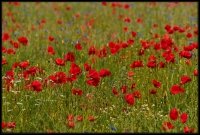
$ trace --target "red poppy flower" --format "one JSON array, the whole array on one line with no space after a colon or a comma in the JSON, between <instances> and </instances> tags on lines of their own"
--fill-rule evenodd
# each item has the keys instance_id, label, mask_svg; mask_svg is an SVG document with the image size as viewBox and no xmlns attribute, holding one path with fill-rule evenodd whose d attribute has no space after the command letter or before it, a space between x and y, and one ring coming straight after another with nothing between
<instances>
[{"instance_id":1,"label":"red poppy flower","mask_svg":"<svg viewBox=\"0 0 200 135\"><path fill-rule=\"evenodd\" d=\"M4 32L2 35L2 40L3 42L7 41L10 37L9 33Z\"/></svg>"},{"instance_id":2,"label":"red poppy flower","mask_svg":"<svg viewBox=\"0 0 200 135\"><path fill-rule=\"evenodd\" d=\"M173 47L173 48L175 52L179 52L179 48L176 46Z\"/></svg>"},{"instance_id":3,"label":"red poppy flower","mask_svg":"<svg viewBox=\"0 0 200 135\"><path fill-rule=\"evenodd\" d=\"M194 42L189 45L193 46L194 49L198 49L198 43L196 42Z\"/></svg>"},{"instance_id":4,"label":"red poppy flower","mask_svg":"<svg viewBox=\"0 0 200 135\"><path fill-rule=\"evenodd\" d=\"M87 63L84 64L84 69L87 71L91 70L91 66Z\"/></svg>"},{"instance_id":5,"label":"red poppy flower","mask_svg":"<svg viewBox=\"0 0 200 135\"><path fill-rule=\"evenodd\" d=\"M7 64L7 60L4 58L2 58L2 65L3 65Z\"/></svg>"},{"instance_id":6,"label":"red poppy flower","mask_svg":"<svg viewBox=\"0 0 200 135\"><path fill-rule=\"evenodd\" d=\"M148 61L156 62L156 57L154 55L150 55L148 59Z\"/></svg>"},{"instance_id":7,"label":"red poppy flower","mask_svg":"<svg viewBox=\"0 0 200 135\"><path fill-rule=\"evenodd\" d=\"M25 72L24 70L22 74L25 80L29 78L29 75L27 71L25 69Z\"/></svg>"},{"instance_id":8,"label":"red poppy flower","mask_svg":"<svg viewBox=\"0 0 200 135\"><path fill-rule=\"evenodd\" d=\"M155 64L157 63L153 61L149 61L147 64L147 67L151 68L155 68L157 64Z\"/></svg>"},{"instance_id":9,"label":"red poppy flower","mask_svg":"<svg viewBox=\"0 0 200 135\"><path fill-rule=\"evenodd\" d=\"M94 121L95 120L94 116L88 116L88 120L90 121Z\"/></svg>"},{"instance_id":10,"label":"red poppy flower","mask_svg":"<svg viewBox=\"0 0 200 135\"><path fill-rule=\"evenodd\" d=\"M184 33L185 31L185 29L183 28L179 28L179 32L178 30L179 33Z\"/></svg>"},{"instance_id":11,"label":"red poppy flower","mask_svg":"<svg viewBox=\"0 0 200 135\"><path fill-rule=\"evenodd\" d=\"M26 37L22 36L23 37L19 37L18 40L21 44L26 45L28 44L28 39Z\"/></svg>"},{"instance_id":12,"label":"red poppy flower","mask_svg":"<svg viewBox=\"0 0 200 135\"><path fill-rule=\"evenodd\" d=\"M194 42L189 45L191 45L196 49L198 49L198 42Z\"/></svg>"},{"instance_id":13,"label":"red poppy flower","mask_svg":"<svg viewBox=\"0 0 200 135\"><path fill-rule=\"evenodd\" d=\"M55 60L56 64L60 66L64 66L65 65L65 61L64 60L60 58L56 58Z\"/></svg>"},{"instance_id":14,"label":"red poppy flower","mask_svg":"<svg viewBox=\"0 0 200 135\"><path fill-rule=\"evenodd\" d=\"M128 77L132 77L134 74L134 72L133 71L129 71L128 73Z\"/></svg>"},{"instance_id":15,"label":"red poppy flower","mask_svg":"<svg viewBox=\"0 0 200 135\"><path fill-rule=\"evenodd\" d=\"M133 96L136 98L141 98L141 92L138 90L137 90L133 92Z\"/></svg>"},{"instance_id":16,"label":"red poppy flower","mask_svg":"<svg viewBox=\"0 0 200 135\"><path fill-rule=\"evenodd\" d=\"M15 128L16 127L16 123L14 122L8 122L7 124L7 128Z\"/></svg>"},{"instance_id":17,"label":"red poppy flower","mask_svg":"<svg viewBox=\"0 0 200 135\"><path fill-rule=\"evenodd\" d=\"M78 89L72 89L72 93L75 95L77 95L82 96L83 92L82 90L77 88Z\"/></svg>"},{"instance_id":18,"label":"red poppy flower","mask_svg":"<svg viewBox=\"0 0 200 135\"><path fill-rule=\"evenodd\" d=\"M118 53L121 47L119 44L113 42L109 42L109 46L111 54L113 54L114 56L114 54Z\"/></svg>"},{"instance_id":19,"label":"red poppy flower","mask_svg":"<svg viewBox=\"0 0 200 135\"><path fill-rule=\"evenodd\" d=\"M198 29L196 29L196 31L195 29L193 33L195 34L196 37L198 34Z\"/></svg>"},{"instance_id":20,"label":"red poppy flower","mask_svg":"<svg viewBox=\"0 0 200 135\"><path fill-rule=\"evenodd\" d=\"M5 122L1 122L1 125L2 129L7 128L7 123Z\"/></svg>"},{"instance_id":21,"label":"red poppy flower","mask_svg":"<svg viewBox=\"0 0 200 135\"><path fill-rule=\"evenodd\" d=\"M73 121L74 119L74 118L73 114L69 114L67 117L68 122L69 121Z\"/></svg>"},{"instance_id":22,"label":"red poppy flower","mask_svg":"<svg viewBox=\"0 0 200 135\"><path fill-rule=\"evenodd\" d=\"M152 80L152 82L154 86L154 87L159 88L160 88L161 84L162 83L156 80Z\"/></svg>"},{"instance_id":23,"label":"red poppy flower","mask_svg":"<svg viewBox=\"0 0 200 135\"><path fill-rule=\"evenodd\" d=\"M72 7L70 6L66 6L66 10L68 10L68 11L72 9Z\"/></svg>"},{"instance_id":24,"label":"red poppy flower","mask_svg":"<svg viewBox=\"0 0 200 135\"><path fill-rule=\"evenodd\" d=\"M98 86L99 82L100 82L100 78L99 73L95 70L91 69L90 71L89 69L89 72L86 77L90 80L87 80L87 84L92 86L96 86L94 87Z\"/></svg>"},{"instance_id":25,"label":"red poppy flower","mask_svg":"<svg viewBox=\"0 0 200 135\"><path fill-rule=\"evenodd\" d=\"M78 50L82 50L82 47L80 43L77 43L75 46L76 49Z\"/></svg>"},{"instance_id":26,"label":"red poppy flower","mask_svg":"<svg viewBox=\"0 0 200 135\"><path fill-rule=\"evenodd\" d=\"M165 30L168 31L172 28L171 27L168 23L166 26L165 24Z\"/></svg>"},{"instance_id":27,"label":"red poppy flower","mask_svg":"<svg viewBox=\"0 0 200 135\"><path fill-rule=\"evenodd\" d=\"M116 88L115 87L112 89L112 93L116 96L118 96L118 92Z\"/></svg>"},{"instance_id":28,"label":"red poppy flower","mask_svg":"<svg viewBox=\"0 0 200 135\"><path fill-rule=\"evenodd\" d=\"M53 55L55 54L55 51L53 47L52 46L48 46L47 50L48 52L48 54Z\"/></svg>"},{"instance_id":29,"label":"red poppy flower","mask_svg":"<svg viewBox=\"0 0 200 135\"><path fill-rule=\"evenodd\" d=\"M138 51L138 55L140 55L140 56L144 54L145 50L146 49L141 48L143 49L141 49Z\"/></svg>"},{"instance_id":30,"label":"red poppy flower","mask_svg":"<svg viewBox=\"0 0 200 135\"><path fill-rule=\"evenodd\" d=\"M21 73L23 74L19 74L19 76L24 78L25 80L29 80L29 74L26 70ZM31 86L31 84L27 86L30 88Z\"/></svg>"},{"instance_id":31,"label":"red poppy flower","mask_svg":"<svg viewBox=\"0 0 200 135\"><path fill-rule=\"evenodd\" d=\"M190 46L185 46L183 47L184 51L193 51L194 48L195 50L195 46L192 44L188 45Z\"/></svg>"},{"instance_id":32,"label":"red poppy flower","mask_svg":"<svg viewBox=\"0 0 200 135\"><path fill-rule=\"evenodd\" d=\"M132 20L128 17L126 17L125 19L124 17L124 22L130 23L131 21Z\"/></svg>"},{"instance_id":33,"label":"red poppy flower","mask_svg":"<svg viewBox=\"0 0 200 135\"><path fill-rule=\"evenodd\" d=\"M68 52L64 57L65 62L66 61L75 62L75 56L73 52Z\"/></svg>"},{"instance_id":34,"label":"red poppy flower","mask_svg":"<svg viewBox=\"0 0 200 135\"><path fill-rule=\"evenodd\" d=\"M162 38L160 44L161 42L161 48L164 50L170 49L172 46L173 42L171 37L169 36L171 35L165 34Z\"/></svg>"},{"instance_id":35,"label":"red poppy flower","mask_svg":"<svg viewBox=\"0 0 200 135\"><path fill-rule=\"evenodd\" d=\"M163 130L168 131L166 130L174 129L174 127L171 122L164 122L162 125Z\"/></svg>"},{"instance_id":36,"label":"red poppy flower","mask_svg":"<svg viewBox=\"0 0 200 135\"><path fill-rule=\"evenodd\" d=\"M13 42L12 44L14 48L19 48L20 46L18 42Z\"/></svg>"},{"instance_id":37,"label":"red poppy flower","mask_svg":"<svg viewBox=\"0 0 200 135\"><path fill-rule=\"evenodd\" d=\"M194 128L190 128L187 126L185 126L183 130L185 134L186 133L194 133Z\"/></svg>"},{"instance_id":38,"label":"red poppy flower","mask_svg":"<svg viewBox=\"0 0 200 135\"><path fill-rule=\"evenodd\" d=\"M80 13L76 13L73 15L77 18L81 17L80 16Z\"/></svg>"},{"instance_id":39,"label":"red poppy flower","mask_svg":"<svg viewBox=\"0 0 200 135\"><path fill-rule=\"evenodd\" d=\"M111 72L107 69L101 69L99 72L99 76L102 77L110 76L111 74Z\"/></svg>"},{"instance_id":40,"label":"red poppy flower","mask_svg":"<svg viewBox=\"0 0 200 135\"><path fill-rule=\"evenodd\" d=\"M180 56L185 58L190 59L192 57L192 53L188 51L181 51L179 54Z\"/></svg>"},{"instance_id":41,"label":"red poppy flower","mask_svg":"<svg viewBox=\"0 0 200 135\"><path fill-rule=\"evenodd\" d=\"M41 23L45 24L46 23L46 19L43 18L40 22Z\"/></svg>"},{"instance_id":42,"label":"red poppy flower","mask_svg":"<svg viewBox=\"0 0 200 135\"><path fill-rule=\"evenodd\" d=\"M161 44L157 43L154 44L154 49L157 51L161 49Z\"/></svg>"},{"instance_id":43,"label":"red poppy flower","mask_svg":"<svg viewBox=\"0 0 200 135\"><path fill-rule=\"evenodd\" d=\"M134 89L136 87L136 83L132 83L131 88L132 89Z\"/></svg>"},{"instance_id":44,"label":"red poppy flower","mask_svg":"<svg viewBox=\"0 0 200 135\"><path fill-rule=\"evenodd\" d=\"M128 43L124 42L122 43L121 44L122 49L123 48L127 48L128 47Z\"/></svg>"},{"instance_id":45,"label":"red poppy flower","mask_svg":"<svg viewBox=\"0 0 200 135\"><path fill-rule=\"evenodd\" d=\"M105 6L107 5L107 2L102 2L102 5Z\"/></svg>"},{"instance_id":46,"label":"red poppy flower","mask_svg":"<svg viewBox=\"0 0 200 135\"><path fill-rule=\"evenodd\" d=\"M92 45L89 49L88 53L89 55L93 55L97 53L95 52L97 52L95 47L93 46Z\"/></svg>"},{"instance_id":47,"label":"red poppy flower","mask_svg":"<svg viewBox=\"0 0 200 135\"><path fill-rule=\"evenodd\" d=\"M176 84L172 86L170 90L171 94L174 94L172 95L183 93L185 90L182 88L177 84Z\"/></svg>"},{"instance_id":48,"label":"red poppy flower","mask_svg":"<svg viewBox=\"0 0 200 135\"><path fill-rule=\"evenodd\" d=\"M196 68L194 71L194 76L198 76L198 70Z\"/></svg>"},{"instance_id":49,"label":"red poppy flower","mask_svg":"<svg viewBox=\"0 0 200 135\"><path fill-rule=\"evenodd\" d=\"M137 33L133 31L132 33L131 31L132 36L135 37L136 37Z\"/></svg>"},{"instance_id":50,"label":"red poppy flower","mask_svg":"<svg viewBox=\"0 0 200 135\"><path fill-rule=\"evenodd\" d=\"M130 7L130 5L128 4L124 4L124 9L129 9Z\"/></svg>"},{"instance_id":51,"label":"red poppy flower","mask_svg":"<svg viewBox=\"0 0 200 135\"><path fill-rule=\"evenodd\" d=\"M182 77L181 75L181 80L180 84L185 84L189 82L191 82L191 78L189 76L185 75L183 75Z\"/></svg>"},{"instance_id":52,"label":"red poppy flower","mask_svg":"<svg viewBox=\"0 0 200 135\"><path fill-rule=\"evenodd\" d=\"M27 68L30 64L29 65L29 61L24 61L19 63L19 67L23 69Z\"/></svg>"},{"instance_id":53,"label":"red poppy flower","mask_svg":"<svg viewBox=\"0 0 200 135\"><path fill-rule=\"evenodd\" d=\"M63 23L62 20L58 19L57 22L57 24L62 24Z\"/></svg>"},{"instance_id":54,"label":"red poppy flower","mask_svg":"<svg viewBox=\"0 0 200 135\"><path fill-rule=\"evenodd\" d=\"M75 75L68 75L67 77L67 81L72 83L73 81L77 80L77 76Z\"/></svg>"},{"instance_id":55,"label":"red poppy flower","mask_svg":"<svg viewBox=\"0 0 200 135\"><path fill-rule=\"evenodd\" d=\"M130 66L131 68L142 67L144 66L141 60L136 60L138 61L133 61L133 62Z\"/></svg>"},{"instance_id":56,"label":"red poppy flower","mask_svg":"<svg viewBox=\"0 0 200 135\"><path fill-rule=\"evenodd\" d=\"M134 95L132 94L126 94L124 97L126 102L130 105L134 105L135 101L134 99Z\"/></svg>"},{"instance_id":57,"label":"red poppy flower","mask_svg":"<svg viewBox=\"0 0 200 135\"><path fill-rule=\"evenodd\" d=\"M69 121L68 124L69 129L70 128L74 128L75 127L75 123L73 121Z\"/></svg>"},{"instance_id":58,"label":"red poppy flower","mask_svg":"<svg viewBox=\"0 0 200 135\"><path fill-rule=\"evenodd\" d=\"M8 48L7 50L7 54L15 54L16 53L14 49L12 48Z\"/></svg>"},{"instance_id":59,"label":"red poppy flower","mask_svg":"<svg viewBox=\"0 0 200 135\"><path fill-rule=\"evenodd\" d=\"M9 70L7 71L6 72L6 77L10 79L14 79L14 71L13 70Z\"/></svg>"},{"instance_id":60,"label":"red poppy flower","mask_svg":"<svg viewBox=\"0 0 200 135\"><path fill-rule=\"evenodd\" d=\"M107 56L107 52L106 47L103 47L100 51L99 49L98 56L98 57L102 58Z\"/></svg>"},{"instance_id":61,"label":"red poppy flower","mask_svg":"<svg viewBox=\"0 0 200 135\"><path fill-rule=\"evenodd\" d=\"M7 50L3 45L2 47L2 53L6 53L7 51Z\"/></svg>"},{"instance_id":62,"label":"red poppy flower","mask_svg":"<svg viewBox=\"0 0 200 135\"><path fill-rule=\"evenodd\" d=\"M90 28L92 28L93 24L94 26L95 21L95 20L96 19L92 18L85 24Z\"/></svg>"},{"instance_id":63,"label":"red poppy flower","mask_svg":"<svg viewBox=\"0 0 200 135\"><path fill-rule=\"evenodd\" d=\"M54 39L54 37L52 36L50 36L48 37L49 41L53 41Z\"/></svg>"},{"instance_id":64,"label":"red poppy flower","mask_svg":"<svg viewBox=\"0 0 200 135\"><path fill-rule=\"evenodd\" d=\"M55 83L63 84L62 83L64 84L65 83L67 82L67 77L65 73L63 72L58 72L53 75L49 76L49 79Z\"/></svg>"},{"instance_id":65,"label":"red poppy flower","mask_svg":"<svg viewBox=\"0 0 200 135\"><path fill-rule=\"evenodd\" d=\"M156 94L157 92L157 90L155 89L151 89L150 92L150 94Z\"/></svg>"},{"instance_id":66,"label":"red poppy flower","mask_svg":"<svg viewBox=\"0 0 200 135\"><path fill-rule=\"evenodd\" d=\"M198 49L198 42L194 42L190 44L192 45L195 49Z\"/></svg>"},{"instance_id":67,"label":"red poppy flower","mask_svg":"<svg viewBox=\"0 0 200 135\"><path fill-rule=\"evenodd\" d=\"M141 40L140 42L142 46L143 49L148 49L150 46L149 42L145 40Z\"/></svg>"},{"instance_id":68,"label":"red poppy flower","mask_svg":"<svg viewBox=\"0 0 200 135\"><path fill-rule=\"evenodd\" d=\"M162 56L165 58L166 62L170 62L174 63L175 61L175 57L173 53L171 53L165 52L167 53L164 52L163 54L166 54Z\"/></svg>"},{"instance_id":69,"label":"red poppy flower","mask_svg":"<svg viewBox=\"0 0 200 135\"><path fill-rule=\"evenodd\" d=\"M182 113L180 117L182 123L186 123L186 122L188 118L188 114L186 113Z\"/></svg>"},{"instance_id":70,"label":"red poppy flower","mask_svg":"<svg viewBox=\"0 0 200 135\"><path fill-rule=\"evenodd\" d=\"M44 70L41 68L34 66L31 67L27 70L29 74L34 75L37 73L44 73Z\"/></svg>"},{"instance_id":71,"label":"red poppy flower","mask_svg":"<svg viewBox=\"0 0 200 135\"><path fill-rule=\"evenodd\" d=\"M187 38L192 38L193 35L191 33L187 33L186 37L187 35Z\"/></svg>"},{"instance_id":72,"label":"red poppy flower","mask_svg":"<svg viewBox=\"0 0 200 135\"><path fill-rule=\"evenodd\" d=\"M126 32L128 31L128 27L124 27L123 29L125 33Z\"/></svg>"},{"instance_id":73,"label":"red poppy flower","mask_svg":"<svg viewBox=\"0 0 200 135\"><path fill-rule=\"evenodd\" d=\"M40 69L37 67L33 67L35 66L31 67L28 69L26 71L27 74L34 75L38 72L39 72Z\"/></svg>"},{"instance_id":74,"label":"red poppy flower","mask_svg":"<svg viewBox=\"0 0 200 135\"><path fill-rule=\"evenodd\" d=\"M177 31L181 28L179 26L175 25L173 28L174 31Z\"/></svg>"},{"instance_id":75,"label":"red poppy flower","mask_svg":"<svg viewBox=\"0 0 200 135\"><path fill-rule=\"evenodd\" d=\"M40 81L36 80L32 82L31 85L31 86L34 90L34 91L38 92L42 91L42 85Z\"/></svg>"},{"instance_id":76,"label":"red poppy flower","mask_svg":"<svg viewBox=\"0 0 200 135\"><path fill-rule=\"evenodd\" d=\"M81 74L82 72L81 68L77 65L75 63L71 63L71 64L69 72L71 75L76 75L74 76Z\"/></svg>"},{"instance_id":77,"label":"red poppy flower","mask_svg":"<svg viewBox=\"0 0 200 135\"><path fill-rule=\"evenodd\" d=\"M169 115L171 120L177 120L177 119L179 115L178 110L176 108L172 108L174 109L171 109Z\"/></svg>"},{"instance_id":78,"label":"red poppy flower","mask_svg":"<svg viewBox=\"0 0 200 135\"><path fill-rule=\"evenodd\" d=\"M196 49L198 49L198 42L194 42L189 45L191 45Z\"/></svg>"},{"instance_id":79,"label":"red poppy flower","mask_svg":"<svg viewBox=\"0 0 200 135\"><path fill-rule=\"evenodd\" d=\"M142 23L144 21L140 18L137 18L136 22L137 20L137 23Z\"/></svg>"},{"instance_id":80,"label":"red poppy flower","mask_svg":"<svg viewBox=\"0 0 200 135\"><path fill-rule=\"evenodd\" d=\"M15 6L20 6L20 2L13 2L11 3Z\"/></svg>"},{"instance_id":81,"label":"red poppy flower","mask_svg":"<svg viewBox=\"0 0 200 135\"><path fill-rule=\"evenodd\" d=\"M164 68L165 67L165 63L164 62L160 62L159 64L159 68Z\"/></svg>"},{"instance_id":82,"label":"red poppy flower","mask_svg":"<svg viewBox=\"0 0 200 135\"><path fill-rule=\"evenodd\" d=\"M89 78L99 78L99 74L96 70L92 69L90 70L89 71L86 77Z\"/></svg>"},{"instance_id":83,"label":"red poppy flower","mask_svg":"<svg viewBox=\"0 0 200 135\"><path fill-rule=\"evenodd\" d=\"M8 11L7 13L7 17L8 16L12 17L13 15L14 14L10 11Z\"/></svg>"},{"instance_id":84,"label":"red poppy flower","mask_svg":"<svg viewBox=\"0 0 200 135\"><path fill-rule=\"evenodd\" d=\"M14 62L12 66L12 69L14 69L18 67L19 66L19 62Z\"/></svg>"},{"instance_id":85,"label":"red poppy flower","mask_svg":"<svg viewBox=\"0 0 200 135\"><path fill-rule=\"evenodd\" d=\"M173 34L175 32L173 31L175 30L171 29L167 31L169 35L170 34Z\"/></svg>"},{"instance_id":86,"label":"red poppy flower","mask_svg":"<svg viewBox=\"0 0 200 135\"><path fill-rule=\"evenodd\" d=\"M132 45L134 42L134 40L132 39L128 39L127 43L128 45Z\"/></svg>"},{"instance_id":87,"label":"red poppy flower","mask_svg":"<svg viewBox=\"0 0 200 135\"><path fill-rule=\"evenodd\" d=\"M122 85L124 86L120 86L122 87L120 88L122 93L125 94L127 91L127 86L126 85Z\"/></svg>"},{"instance_id":88,"label":"red poppy flower","mask_svg":"<svg viewBox=\"0 0 200 135\"><path fill-rule=\"evenodd\" d=\"M79 115L77 117L77 121L83 121L83 116Z\"/></svg>"},{"instance_id":89,"label":"red poppy flower","mask_svg":"<svg viewBox=\"0 0 200 135\"><path fill-rule=\"evenodd\" d=\"M10 70L6 72L6 78L4 78L6 82L7 87L7 91L9 91L12 86L13 89L14 84L13 86L14 78L14 71L12 70Z\"/></svg>"}]
</instances>

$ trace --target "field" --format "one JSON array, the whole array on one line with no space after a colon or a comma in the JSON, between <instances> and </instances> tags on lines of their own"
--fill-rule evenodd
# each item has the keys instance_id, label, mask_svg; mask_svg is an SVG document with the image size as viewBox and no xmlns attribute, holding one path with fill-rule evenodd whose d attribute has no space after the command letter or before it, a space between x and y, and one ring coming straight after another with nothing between
<instances>
[{"instance_id":1,"label":"field","mask_svg":"<svg viewBox=\"0 0 200 135\"><path fill-rule=\"evenodd\" d=\"M65 2L54 3L48 2L2 2L2 121L1 123L3 132L56 133L66 133L70 132L79 133L101 132L102 133L142 133L146 132L155 133L198 133L198 33L197 18L198 12L197 2L155 3L157 2L132 2L128 3L120 2L95 2L91 3Z\"/></svg>"}]
</instances>

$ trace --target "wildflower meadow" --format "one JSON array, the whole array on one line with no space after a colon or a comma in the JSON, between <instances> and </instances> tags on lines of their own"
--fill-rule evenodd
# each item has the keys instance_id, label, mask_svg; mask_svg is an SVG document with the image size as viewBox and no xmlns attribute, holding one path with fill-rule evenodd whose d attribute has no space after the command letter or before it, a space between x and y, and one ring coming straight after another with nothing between
<instances>
[{"instance_id":1,"label":"wildflower meadow","mask_svg":"<svg viewBox=\"0 0 200 135\"><path fill-rule=\"evenodd\" d=\"M3 133L115 133L198 133L198 2L2 2L2 93L2 118L1 125Z\"/></svg>"}]
</instances>

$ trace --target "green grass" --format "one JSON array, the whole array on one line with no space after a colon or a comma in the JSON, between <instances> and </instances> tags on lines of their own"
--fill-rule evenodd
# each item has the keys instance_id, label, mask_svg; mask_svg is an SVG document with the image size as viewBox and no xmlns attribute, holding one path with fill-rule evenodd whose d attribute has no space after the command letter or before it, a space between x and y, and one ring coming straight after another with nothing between
<instances>
[{"instance_id":1,"label":"green grass","mask_svg":"<svg viewBox=\"0 0 200 135\"><path fill-rule=\"evenodd\" d=\"M24 3L20 3L20 6L14 6L4 2L2 3L3 15L3 22L2 24L3 32L7 32L12 29L13 31L9 32L12 40L17 41L18 36L26 36L29 41L29 45L25 47L23 45L17 50L15 55L10 55L3 53L2 56L7 59L8 64L2 66L2 75L4 76L6 72L11 69L13 63L22 61L29 60L31 66L39 66L45 71L44 74L38 74L30 80L37 80L36 76L44 79L58 71L62 71L68 73L70 66L70 62L67 62L64 67L59 67L54 63L55 58L63 58L64 54L70 51L75 52L76 64L80 66L83 72L73 84L67 83L60 86L50 87L52 86L44 87L42 91L38 93L24 89L25 80L17 78L17 74L22 73L20 68L15 69L15 80L21 80L9 92L4 89L4 84L2 91L2 121L8 122L12 121L16 122L16 127L10 132L46 132L51 129L53 132L119 132L164 132L161 125L165 121L171 121L168 115L170 110L175 107L181 111L188 113L189 118L186 124L182 124L179 119L171 122L176 127L168 132L183 132L183 127L186 125L193 128L198 132L197 120L198 96L197 77L193 75L194 69L197 69L198 60L194 55L191 59L192 65L190 66L185 64L185 58L180 58L177 52L175 54L175 64L167 64L165 68L161 69L157 68L149 69L146 65L148 57L152 54L159 58L158 61L166 61L162 57L160 51L156 52L153 48L146 50L144 56L138 56L138 50L141 48L140 39L148 40L152 38L150 32L157 33L162 36L166 33L164 28L166 24L176 25L184 27L188 24L192 28L191 33L197 26L197 20L189 19L192 17L197 18L197 3L180 3L174 8L166 7L167 3L157 3L156 7L143 2L131 3L131 9L127 10L120 8L116 8L116 14L112 14L112 8L108 6L102 6L101 3L32 3L28 2ZM127 41L131 36L130 31L136 31L138 34L134 41L133 46L121 50L115 55L111 55L108 48L108 56L104 58L100 58L88 55L88 49L92 44L98 49L102 46L107 46L110 41ZM103 68L107 68L111 71L112 75L102 79L98 87L94 87L86 85L86 72L83 67L84 62L88 62L92 67L98 71ZM136 90L140 91L142 95L142 99L136 99L135 104L131 107L124 101L123 94L120 93L119 97L115 97L112 93L112 87L116 87L119 90L122 85L127 85L129 88L134 81L136 84ZM187 75L191 77L192 81L184 86L186 93L178 95L171 95L170 90L171 86L180 82L181 75ZM176 33L171 35L174 42L179 48L189 44L189 41L197 42L197 36L189 40L184 34ZM83 122L75 122L75 129L70 129L66 124L66 119L68 114L79 115L83 116ZM157 95L149 95L149 89L154 88L151 82L154 78L162 82L161 88L158 89ZM140 59L145 64L144 68L132 69L128 66L134 61ZM91 29L86 29L83 33L80 26L85 25L91 18L95 19L95 23ZM72 95L71 88L79 88L83 90L83 96L76 96ZM52 45L57 53L53 56L48 55L46 49L48 45ZM117 19L120 14L131 18L131 23L126 23ZM79 40L83 48L80 52L74 49L74 44ZM40 30L38 22L45 17L46 23ZM131 70L135 73L131 80L127 78L127 72ZM8 11L12 12L16 23L12 22L10 17L6 15ZM53 36L57 42L50 43L48 39L49 34ZM96 119L93 123L87 120L89 115L93 115ZM12 48L8 41L2 43L5 48ZM138 17L142 17L143 23L141 24L135 23ZM93 93L93 98L90 100L85 96L89 93ZM61 19L64 23L60 25L56 23L56 19ZM125 25L130 30L126 33L122 32ZM91 42L86 42L82 39L87 35ZM72 10L68 11L64 8L71 4ZM114 125L117 130L112 131L109 125ZM80 18L73 17L75 13L80 13ZM158 28L152 29L154 23L158 24ZM96 58L96 63L92 64L92 57ZM111 39L112 33L116 33L116 37ZM81 109L81 105L85 105L86 109ZM31 31L32 24L36 29ZM54 11L54 7L58 7L58 11ZM20 28L16 28L16 24L20 24ZM88 19L83 18L88 13ZM127 113L121 110L127 108ZM9 132L6 128L2 132ZM126 59L122 59L121 56L126 56ZM197 50L192 51L197 55ZM132 89L128 89L129 94Z\"/></svg>"}]
</instances>

